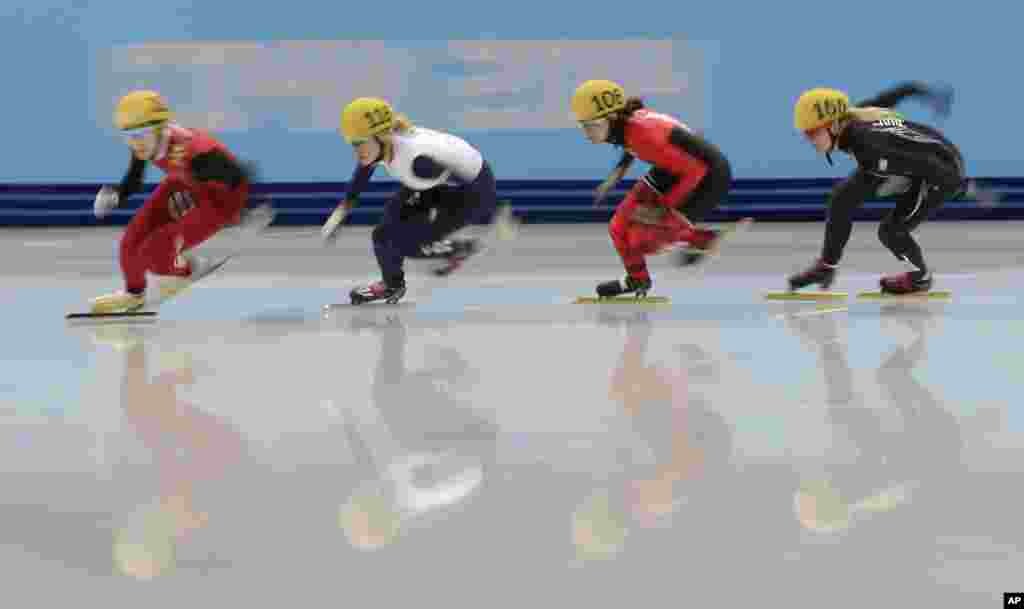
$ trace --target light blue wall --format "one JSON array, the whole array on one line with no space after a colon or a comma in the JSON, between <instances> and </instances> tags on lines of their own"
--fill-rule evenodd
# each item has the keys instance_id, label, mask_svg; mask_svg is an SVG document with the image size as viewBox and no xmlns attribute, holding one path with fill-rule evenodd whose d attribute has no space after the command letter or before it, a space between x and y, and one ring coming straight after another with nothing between
<instances>
[{"instance_id":1,"label":"light blue wall","mask_svg":"<svg viewBox=\"0 0 1024 609\"><path fill-rule=\"evenodd\" d=\"M112 54L128 45L180 42L307 40L382 40L385 47L407 49L411 41L539 39L544 40L675 40L686 58L667 69L694 76L695 86L676 98L655 96L661 110L679 115L721 146L733 162L738 177L832 176L850 167L828 168L791 129L791 104L802 89L825 84L847 88L856 99L904 78L948 82L957 88L954 115L940 126L962 147L972 175L1024 175L1018 152L1017 100L1024 97L1024 85L1014 69L1024 50L1018 30L1024 10L1019 3L987 1L952 4L906 0L898 3L870 0L857 3L720 0L706 4L656 0L644 3L454 1L426 3L278 2L102 2L34 0L21 9L0 8L0 50L4 58L4 133L8 144L0 169L0 182L107 181L119 178L127 159L127 150L109 127L110 103L128 83L118 82ZM268 102L247 129L226 130L222 137L239 153L260 162L269 180L346 180L353 165L343 141L332 132L289 123L293 118ZM499 177L595 178L604 174L617 155L608 147L588 145L574 129L455 130L477 144L494 163ZM434 117L454 98L438 94L431 73L409 74L410 92L400 108L415 116ZM362 78L390 65L345 65L332 76L340 83ZM182 84L162 86L160 80L172 80L162 71L152 86L173 89L173 102L188 107ZM910 101L904 108L913 118L932 120L925 107ZM633 74L610 74L576 74L576 79L605 76L626 81ZM195 83L194 74L177 74L177 82ZM204 99L208 92L195 91L193 99Z\"/></svg>"}]
</instances>

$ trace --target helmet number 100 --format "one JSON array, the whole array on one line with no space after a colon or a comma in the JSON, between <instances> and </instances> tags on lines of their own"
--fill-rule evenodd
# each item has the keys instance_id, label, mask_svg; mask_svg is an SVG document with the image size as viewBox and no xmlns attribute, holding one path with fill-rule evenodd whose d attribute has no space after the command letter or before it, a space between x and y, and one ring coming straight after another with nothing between
<instances>
[{"instance_id":1,"label":"helmet number 100","mask_svg":"<svg viewBox=\"0 0 1024 609\"><path fill-rule=\"evenodd\" d=\"M813 103L820 121L846 112L847 108L846 104L840 100L835 100L828 99L821 101Z\"/></svg>"}]
</instances>

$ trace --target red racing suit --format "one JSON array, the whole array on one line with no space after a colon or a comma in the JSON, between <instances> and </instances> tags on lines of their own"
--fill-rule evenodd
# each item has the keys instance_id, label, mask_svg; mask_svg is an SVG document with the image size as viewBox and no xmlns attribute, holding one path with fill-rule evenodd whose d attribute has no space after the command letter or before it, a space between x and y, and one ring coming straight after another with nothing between
<instances>
[{"instance_id":1,"label":"red racing suit","mask_svg":"<svg viewBox=\"0 0 1024 609\"><path fill-rule=\"evenodd\" d=\"M712 208L725 198L731 181L731 171L728 161L720 151L684 124L670 116L641 108L631 114L611 137L612 143L621 144L625 151L620 167L627 165L636 158L651 164L652 168L630 191L618 207L609 226L610 235L628 273L636 279L650 279L644 257L658 252L673 243L686 242L701 248L714 235L711 231L695 228L690 221L698 221ZM665 213L656 225L638 222L635 215L639 206L661 206L677 210L687 217L681 218L676 213Z\"/></svg>"},{"instance_id":2,"label":"red racing suit","mask_svg":"<svg viewBox=\"0 0 1024 609\"><path fill-rule=\"evenodd\" d=\"M248 200L249 176L223 144L202 130L188 129L172 123L166 127L164 140L153 163L165 172L165 176L133 218L122 237L120 245L120 263L127 291L137 293L144 291L146 285L145 272L161 275L188 276L191 270L180 254L210 238L225 226L236 223ZM121 201L141 189L147 161L133 157L130 166L118 190Z\"/></svg>"}]
</instances>

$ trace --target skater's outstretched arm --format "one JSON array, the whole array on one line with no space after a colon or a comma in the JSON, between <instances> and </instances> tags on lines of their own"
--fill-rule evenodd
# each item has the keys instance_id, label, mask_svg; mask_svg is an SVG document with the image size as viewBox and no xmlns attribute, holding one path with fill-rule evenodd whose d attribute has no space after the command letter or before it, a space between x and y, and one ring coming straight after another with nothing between
<instances>
[{"instance_id":1,"label":"skater's outstretched arm","mask_svg":"<svg viewBox=\"0 0 1024 609\"><path fill-rule=\"evenodd\" d=\"M868 107L893 108L905 99L916 97L924 98L933 108L937 114L948 116L952 100L952 91L935 89L917 81L909 81L885 90L871 98L863 100L854 105L858 107Z\"/></svg>"},{"instance_id":2,"label":"skater's outstretched arm","mask_svg":"<svg viewBox=\"0 0 1024 609\"><path fill-rule=\"evenodd\" d=\"M359 165L354 171L349 183L349 187L342 203L348 203L349 207L354 207L357 203L359 197L366 188L374 172L376 164L365 166Z\"/></svg>"},{"instance_id":3,"label":"skater's outstretched arm","mask_svg":"<svg viewBox=\"0 0 1024 609\"><path fill-rule=\"evenodd\" d=\"M122 179L117 190L118 198L123 201L137 192L141 191L146 167L146 161L138 158L132 153L129 168Z\"/></svg>"},{"instance_id":4,"label":"skater's outstretched arm","mask_svg":"<svg viewBox=\"0 0 1024 609\"><path fill-rule=\"evenodd\" d=\"M146 160L137 158L133 152L129 168L117 187L103 186L98 193L94 202L94 215L99 219L104 217L129 197L142 189L146 165Z\"/></svg>"},{"instance_id":5,"label":"skater's outstretched arm","mask_svg":"<svg viewBox=\"0 0 1024 609\"><path fill-rule=\"evenodd\" d=\"M377 164L366 165L358 165L354 171L350 181L348 190L345 196L328 217L321 229L321 235L325 243L329 244L335 241L339 234L338 229L345 220L350 211L358 204L358 198L368 185Z\"/></svg>"},{"instance_id":6,"label":"skater's outstretched arm","mask_svg":"<svg viewBox=\"0 0 1024 609\"><path fill-rule=\"evenodd\" d=\"M635 159L633 155L625 151L622 157L613 169L609 176L598 186L595 192L594 206L599 205L607 195L608 191L615 187L622 178L627 174Z\"/></svg>"}]
</instances>

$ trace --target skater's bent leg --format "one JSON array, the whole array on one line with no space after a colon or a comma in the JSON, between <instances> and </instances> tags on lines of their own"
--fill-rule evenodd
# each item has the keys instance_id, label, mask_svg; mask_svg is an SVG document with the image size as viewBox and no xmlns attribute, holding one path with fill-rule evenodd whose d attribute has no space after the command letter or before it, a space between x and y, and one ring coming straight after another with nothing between
<instances>
[{"instance_id":1,"label":"skater's bent leg","mask_svg":"<svg viewBox=\"0 0 1024 609\"><path fill-rule=\"evenodd\" d=\"M650 227L632 222L630 218L635 206L626 205L629 201L628 196L626 201L621 205L614 215L609 225L609 233L614 246L622 261L627 274L635 279L649 281L650 277L645 258L643 246L649 241L649 233L655 230Z\"/></svg>"},{"instance_id":2,"label":"skater's bent leg","mask_svg":"<svg viewBox=\"0 0 1024 609\"><path fill-rule=\"evenodd\" d=\"M195 207L178 221L161 227L146 239L140 250L141 258L146 261L147 270L158 275L188 276L191 271L187 262L182 258L181 254L206 241L224 227L232 223L233 215L213 206Z\"/></svg>"},{"instance_id":3,"label":"skater's bent leg","mask_svg":"<svg viewBox=\"0 0 1024 609\"><path fill-rule=\"evenodd\" d=\"M455 232L471 224L486 224L492 222L497 206L496 183L488 163L485 162L476 178L465 186L455 187L443 186L433 190L431 205L437 209L436 218L429 225L431 230L416 234L410 234L405 251L407 256L417 255L420 247L446 238Z\"/></svg>"},{"instance_id":4,"label":"skater's bent leg","mask_svg":"<svg viewBox=\"0 0 1024 609\"><path fill-rule=\"evenodd\" d=\"M137 294L144 292L146 287L145 273L148 267L148 261L142 250L145 243L156 231L174 221L169 206L169 202L172 189L166 182L162 182L154 191L134 216L123 233L119 247L119 262L124 278L126 291Z\"/></svg>"},{"instance_id":5,"label":"skater's bent leg","mask_svg":"<svg viewBox=\"0 0 1024 609\"><path fill-rule=\"evenodd\" d=\"M859 170L835 187L830 197L826 231L821 257L825 264L833 266L838 265L851 234L854 213L875 190L880 182L879 178Z\"/></svg>"},{"instance_id":6,"label":"skater's bent leg","mask_svg":"<svg viewBox=\"0 0 1024 609\"><path fill-rule=\"evenodd\" d=\"M484 161L475 179L464 186L442 190L439 195L440 203L438 211L450 210L451 219L442 219L440 213L434 223L438 225L439 239L469 224L488 224L493 221L498 207L498 185L488 163Z\"/></svg>"},{"instance_id":7,"label":"skater's bent leg","mask_svg":"<svg viewBox=\"0 0 1024 609\"><path fill-rule=\"evenodd\" d=\"M925 183L921 183L907 193L897 201L897 205L883 220L879 227L878 238L897 258L908 262L914 266L922 273L927 274L927 268L920 247L911 234L928 216L931 212L941 206L949 193L932 187Z\"/></svg>"},{"instance_id":8,"label":"skater's bent leg","mask_svg":"<svg viewBox=\"0 0 1024 609\"><path fill-rule=\"evenodd\" d=\"M403 188L387 202L381 223L372 232L372 240L374 252L385 283L392 286L404 285L404 273L403 269L404 257L395 236L407 225L426 225L426 211L407 204L407 201L416 194L409 189Z\"/></svg>"}]
</instances>

